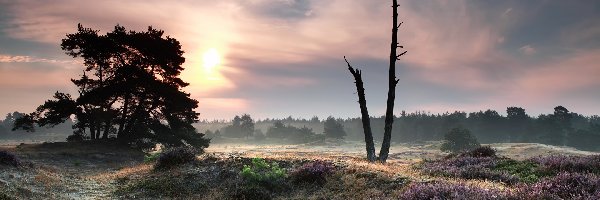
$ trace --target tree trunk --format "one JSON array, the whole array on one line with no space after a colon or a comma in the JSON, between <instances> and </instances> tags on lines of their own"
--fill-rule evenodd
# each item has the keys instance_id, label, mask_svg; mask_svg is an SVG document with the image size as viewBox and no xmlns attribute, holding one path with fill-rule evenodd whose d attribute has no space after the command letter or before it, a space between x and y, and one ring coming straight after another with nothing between
<instances>
[{"instance_id":1,"label":"tree trunk","mask_svg":"<svg viewBox=\"0 0 600 200\"><path fill-rule=\"evenodd\" d=\"M120 121L118 130L117 134L117 138L119 138L121 135L124 129L126 120L127 120L126 118L128 110L129 102L129 96L127 93L126 96L124 98L123 108L122 115Z\"/></svg>"},{"instance_id":2,"label":"tree trunk","mask_svg":"<svg viewBox=\"0 0 600 200\"><path fill-rule=\"evenodd\" d=\"M103 131L102 139L108 139L108 135L112 126L111 122L110 120L106 120L104 128L104 133Z\"/></svg>"},{"instance_id":3,"label":"tree trunk","mask_svg":"<svg viewBox=\"0 0 600 200\"><path fill-rule=\"evenodd\" d=\"M398 44L397 36L398 30L401 24L398 23L398 12L397 10L399 6L397 0L393 0L393 20L392 39L390 48L389 65L389 74L387 103L385 121L384 132L384 136L380 152L379 157L380 162L385 163L388 157L391 139L392 125L394 120L394 116L393 112L395 97L395 89L397 84L399 80L395 77L395 65L397 60L399 60L400 56L404 55L406 51L398 55L397 52L397 47L404 48Z\"/></svg>"},{"instance_id":4,"label":"tree trunk","mask_svg":"<svg viewBox=\"0 0 600 200\"><path fill-rule=\"evenodd\" d=\"M96 129L95 124L94 122L90 122L90 128L89 126L90 132L90 138L91 140L95 140L96 139L95 136L96 131L94 130Z\"/></svg>"},{"instance_id":5,"label":"tree trunk","mask_svg":"<svg viewBox=\"0 0 600 200\"><path fill-rule=\"evenodd\" d=\"M362 77L361 75L361 71L352 67L348 61L344 58L347 64L350 72L354 77L359 99L359 106L360 104L362 122L364 131L366 148L367 154L367 158L369 162L374 162L376 159L375 150L370 122L370 118L366 104L365 91L363 85Z\"/></svg>"},{"instance_id":6,"label":"tree trunk","mask_svg":"<svg viewBox=\"0 0 600 200\"><path fill-rule=\"evenodd\" d=\"M384 136L378 160L382 163L385 163L388 157L391 139L391 135L394 118L393 112L395 97L395 90L398 80L395 75L395 67L396 61L400 59L400 57L406 54L406 51L397 55L397 48L404 48L397 42L397 33L399 28L402 23L398 24L398 14L397 10L399 6L397 0L393 0L393 23L392 36L389 66L389 73L388 92L384 131ZM355 70L344 57L350 71L354 77L358 93L365 139L368 160L372 162L376 160L373 138L370 123L370 118L367 109L363 84L360 70Z\"/></svg>"}]
</instances>

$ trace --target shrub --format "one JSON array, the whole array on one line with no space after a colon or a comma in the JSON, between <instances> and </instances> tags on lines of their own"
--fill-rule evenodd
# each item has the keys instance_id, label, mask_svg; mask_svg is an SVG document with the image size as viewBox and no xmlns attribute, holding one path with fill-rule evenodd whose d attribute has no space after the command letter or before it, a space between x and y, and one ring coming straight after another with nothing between
<instances>
[{"instance_id":1,"label":"shrub","mask_svg":"<svg viewBox=\"0 0 600 200\"><path fill-rule=\"evenodd\" d=\"M541 181L530 186L524 185L516 190L517 196L523 199L600 199L600 178L596 175L592 174L572 173L561 173L556 176L542 179Z\"/></svg>"},{"instance_id":2,"label":"shrub","mask_svg":"<svg viewBox=\"0 0 600 200\"><path fill-rule=\"evenodd\" d=\"M540 169L540 166L536 163L529 161L519 161L507 159L505 160L501 160L497 162L496 166L493 167L493 170L505 172L514 176L518 178L522 182L528 183L532 183L537 182L540 178L551 175Z\"/></svg>"},{"instance_id":3,"label":"shrub","mask_svg":"<svg viewBox=\"0 0 600 200\"><path fill-rule=\"evenodd\" d=\"M21 166L22 163L21 162L19 158L15 155L9 152L5 151L0 151L0 163L1 165L5 165L17 167Z\"/></svg>"},{"instance_id":4,"label":"shrub","mask_svg":"<svg viewBox=\"0 0 600 200\"><path fill-rule=\"evenodd\" d=\"M192 147L177 147L169 149L162 152L159 157L154 167L160 170L165 169L169 169L176 166L194 161L196 160L196 154L200 152Z\"/></svg>"},{"instance_id":5,"label":"shrub","mask_svg":"<svg viewBox=\"0 0 600 200\"><path fill-rule=\"evenodd\" d=\"M398 199L434 199L438 200L447 199L504 199L505 194L499 191L495 190L488 190L480 188L467 186L460 184L455 184L435 182L433 183L418 183L410 184L400 195Z\"/></svg>"},{"instance_id":6,"label":"shrub","mask_svg":"<svg viewBox=\"0 0 600 200\"><path fill-rule=\"evenodd\" d=\"M492 148L489 146L481 146L464 153L467 155L473 157L497 157L496 154L496 150Z\"/></svg>"},{"instance_id":7,"label":"shrub","mask_svg":"<svg viewBox=\"0 0 600 200\"><path fill-rule=\"evenodd\" d=\"M444 141L440 149L446 152L452 152L456 153L457 152L466 151L474 149L480 146L480 145L476 138L472 135L468 129L460 128L454 128L444 135Z\"/></svg>"},{"instance_id":8,"label":"shrub","mask_svg":"<svg viewBox=\"0 0 600 200\"><path fill-rule=\"evenodd\" d=\"M281 188L283 179L286 177L286 173L285 169L279 167L279 165L275 162L268 164L264 159L258 158L252 158L252 165L245 165L240 173L246 183L251 186L262 187L270 188L275 189Z\"/></svg>"},{"instance_id":9,"label":"shrub","mask_svg":"<svg viewBox=\"0 0 600 200\"><path fill-rule=\"evenodd\" d=\"M86 139L84 135L80 133L77 132L75 133L71 135L70 135L66 138L67 142L81 142L85 140Z\"/></svg>"},{"instance_id":10,"label":"shrub","mask_svg":"<svg viewBox=\"0 0 600 200\"><path fill-rule=\"evenodd\" d=\"M154 161L158 160L158 159L161 154L161 152L151 152L144 155L144 162L148 163L150 162L154 162Z\"/></svg>"},{"instance_id":11,"label":"shrub","mask_svg":"<svg viewBox=\"0 0 600 200\"><path fill-rule=\"evenodd\" d=\"M332 174L334 170L334 166L331 162L321 161L316 161L314 162L306 163L295 170L291 172L292 181L296 183L315 183L321 185L325 183L328 175Z\"/></svg>"}]
</instances>

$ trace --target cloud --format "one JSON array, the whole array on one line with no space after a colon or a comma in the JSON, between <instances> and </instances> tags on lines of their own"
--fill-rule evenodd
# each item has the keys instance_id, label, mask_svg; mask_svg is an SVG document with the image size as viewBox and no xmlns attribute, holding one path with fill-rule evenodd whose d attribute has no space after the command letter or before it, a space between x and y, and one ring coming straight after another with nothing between
<instances>
[{"instance_id":1,"label":"cloud","mask_svg":"<svg viewBox=\"0 0 600 200\"><path fill-rule=\"evenodd\" d=\"M267 18L274 19L293 20L306 18L311 16L312 12L311 1L307 0L260 0L248 1L244 0L239 2L242 7L258 16L263 16Z\"/></svg>"},{"instance_id":2,"label":"cloud","mask_svg":"<svg viewBox=\"0 0 600 200\"><path fill-rule=\"evenodd\" d=\"M232 118L232 114L237 114L246 112L250 112L249 107L249 103L246 99L236 98L217 98L197 97L191 96L199 101L199 112L201 113L200 117L204 119L214 118L221 119L228 119Z\"/></svg>"},{"instance_id":3,"label":"cloud","mask_svg":"<svg viewBox=\"0 0 600 200\"><path fill-rule=\"evenodd\" d=\"M509 9L505 9L507 10L503 12L501 16L504 17L508 15L513 9L514 8L507 8Z\"/></svg>"},{"instance_id":4,"label":"cloud","mask_svg":"<svg viewBox=\"0 0 600 200\"><path fill-rule=\"evenodd\" d=\"M520 50L518 51L525 55L532 55L536 53L538 51L535 48L530 45L526 45L522 47L521 47L517 50Z\"/></svg>"},{"instance_id":5,"label":"cloud","mask_svg":"<svg viewBox=\"0 0 600 200\"><path fill-rule=\"evenodd\" d=\"M56 59L38 58L30 56L12 55L6 55L0 54L0 63L52 63L73 64L79 64L82 62L78 62L73 60L58 60Z\"/></svg>"},{"instance_id":6,"label":"cloud","mask_svg":"<svg viewBox=\"0 0 600 200\"><path fill-rule=\"evenodd\" d=\"M348 75L342 57L346 56L364 71L369 102L385 97L385 91L378 84L385 85L392 21L389 2L334 0L245 0L223 1L118 1L114 0L98 1L58 0L51 3L29 0L24 0L6 4L8 27L1 31L13 38L57 45L65 34L75 32L77 22L105 33L118 23L129 29L142 30L149 25L165 30L166 34L180 40L185 51L186 63L183 78L192 84L186 89L199 99L207 98L201 111L207 116L213 113L272 110L271 112L294 112L283 104L280 111L272 107L273 102L283 99L288 103L307 103L307 99L327 99L336 102L348 97L327 91L342 91L353 89ZM399 31L399 40L409 53L398 63L398 74L403 77L400 84L412 87L410 102L402 102L416 110L421 106L428 109L463 108L502 106L504 102L522 102L534 106L540 101L551 102L546 97L562 98L560 92L570 91L595 85L598 81L588 76L597 74L597 68L584 62L599 63L594 57L597 53L582 51L580 45L586 44L588 49L598 48L591 43L599 36L594 20L578 23L563 31L560 38L555 38L560 44L544 43L535 40L538 36L518 32L526 26L536 30L545 24L531 24L531 17L547 18L542 11L528 12L529 8L544 8L532 3L485 3L462 0L452 1L433 1L401 0L400 20L405 22ZM216 48L223 57L223 64L210 73L202 70L202 54L210 48ZM52 62L52 59L5 55L0 57L0 62ZM296 100L282 93L308 90L315 89L320 96L300 97ZM535 60L538 55L561 59ZM374 104L373 110L383 110L383 104ZM550 55L548 49L560 49Z\"/></svg>"}]
</instances>

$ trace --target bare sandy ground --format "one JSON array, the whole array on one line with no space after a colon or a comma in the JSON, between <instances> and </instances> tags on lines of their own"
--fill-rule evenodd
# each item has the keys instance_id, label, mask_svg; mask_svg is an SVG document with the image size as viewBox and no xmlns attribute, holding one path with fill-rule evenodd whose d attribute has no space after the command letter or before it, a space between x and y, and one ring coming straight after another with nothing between
<instances>
[{"instance_id":1,"label":"bare sandy ground","mask_svg":"<svg viewBox=\"0 0 600 200\"><path fill-rule=\"evenodd\" d=\"M364 143L358 142L329 142L322 144L270 145L231 144L233 143L219 144L212 144L205 152L221 156L230 155L246 157L267 157L271 158L284 157L303 157L312 158L327 157L341 159L362 159L366 157L366 152ZM553 155L587 155L598 154L598 152L581 151L570 147L560 147L535 143L494 143L492 144L482 144L491 146L498 151L498 155L508 157L513 159L522 160L538 156ZM448 155L439 150L440 142L426 142L421 144L393 144L390 149L390 154L388 162L396 164L411 164L426 159L435 159ZM375 145L378 151L379 146Z\"/></svg>"}]
</instances>

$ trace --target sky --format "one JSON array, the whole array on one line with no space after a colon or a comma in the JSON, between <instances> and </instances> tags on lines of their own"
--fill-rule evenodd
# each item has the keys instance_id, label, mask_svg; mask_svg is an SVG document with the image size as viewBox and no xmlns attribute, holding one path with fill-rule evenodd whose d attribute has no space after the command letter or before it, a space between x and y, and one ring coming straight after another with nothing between
<instances>
[{"instance_id":1,"label":"sky","mask_svg":"<svg viewBox=\"0 0 600 200\"><path fill-rule=\"evenodd\" d=\"M61 39L67 34L76 32L78 23L104 33L109 32L118 24L130 30L145 31L149 25L161 30L181 42L186 62L182 78L191 85L183 89L199 102L200 119L230 119L236 115L249 112L254 118L313 117L360 117L354 81L343 59L345 55L353 66L363 71L368 109L372 116L384 115L387 90L387 72L392 23L391 1L373 0L193 0L170 1L150 0L53 0L0 0L0 114L14 111L31 112L58 90L76 95L76 89L69 81L84 72L81 61L67 56L60 48ZM571 111L586 115L600 114L600 1L592 0L562 1L531 0L481 1L455 0L400 0L399 17L403 23L399 32L399 41L408 52L396 65L399 81L396 93L395 113L421 111L436 113L458 110L469 112L493 109L504 115L507 106L520 106L533 116L552 112L555 106L562 105ZM206 55L211 55L208 60L215 65L207 67Z\"/></svg>"}]
</instances>

